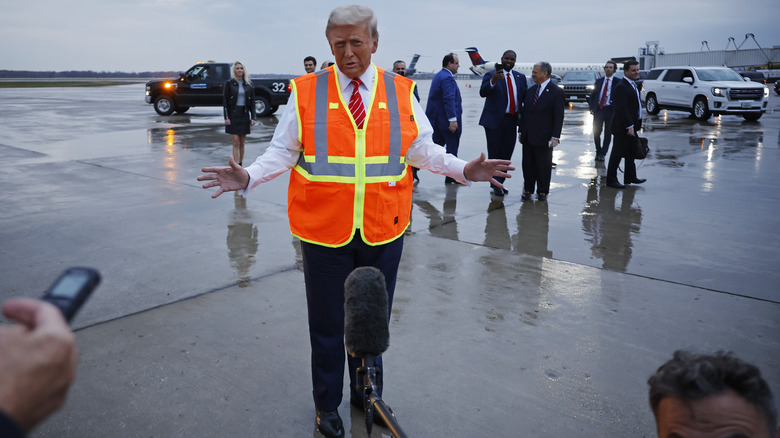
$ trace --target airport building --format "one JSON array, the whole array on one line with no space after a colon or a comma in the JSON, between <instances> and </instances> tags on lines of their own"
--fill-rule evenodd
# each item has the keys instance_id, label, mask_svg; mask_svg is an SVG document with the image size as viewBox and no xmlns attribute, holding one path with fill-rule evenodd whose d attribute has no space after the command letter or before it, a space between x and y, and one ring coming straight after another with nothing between
<instances>
[{"instance_id":1,"label":"airport building","mask_svg":"<svg viewBox=\"0 0 780 438\"><path fill-rule=\"evenodd\" d=\"M780 45L775 45L770 48L762 48L752 34L746 34L745 39L738 47L733 37L730 37L725 50L710 50L708 42L703 40L700 51L696 52L666 53L664 49L659 46L659 41L647 41L646 46L639 49L640 68L645 71L656 67L675 66L727 66L739 71L753 70L762 71L768 80L775 80L780 78ZM742 47L751 38L758 47L753 49L743 49Z\"/></svg>"}]
</instances>

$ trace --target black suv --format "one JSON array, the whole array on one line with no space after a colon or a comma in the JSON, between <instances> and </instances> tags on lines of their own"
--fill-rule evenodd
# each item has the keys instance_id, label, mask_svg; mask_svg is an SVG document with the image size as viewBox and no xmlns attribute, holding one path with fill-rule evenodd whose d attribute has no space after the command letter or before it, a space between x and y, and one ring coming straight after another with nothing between
<instances>
[{"instance_id":1,"label":"black suv","mask_svg":"<svg viewBox=\"0 0 780 438\"><path fill-rule=\"evenodd\" d=\"M601 73L594 70L570 70L565 73L558 85L561 87L564 92L565 101L572 101L587 102L588 98L595 86L595 81L601 77Z\"/></svg>"}]
</instances>

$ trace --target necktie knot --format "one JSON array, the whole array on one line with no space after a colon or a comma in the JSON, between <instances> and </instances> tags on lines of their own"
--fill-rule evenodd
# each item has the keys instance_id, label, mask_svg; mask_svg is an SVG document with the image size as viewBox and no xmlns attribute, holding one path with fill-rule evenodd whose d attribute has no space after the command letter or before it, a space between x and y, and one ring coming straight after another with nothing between
<instances>
[{"instance_id":1,"label":"necktie knot","mask_svg":"<svg viewBox=\"0 0 780 438\"><path fill-rule=\"evenodd\" d=\"M349 106L350 111L352 114L356 124L359 129L362 129L365 118L365 109L363 103L362 98L359 92L359 87L363 82L359 79L354 79L350 82L353 86L353 91L350 99Z\"/></svg>"}]
</instances>

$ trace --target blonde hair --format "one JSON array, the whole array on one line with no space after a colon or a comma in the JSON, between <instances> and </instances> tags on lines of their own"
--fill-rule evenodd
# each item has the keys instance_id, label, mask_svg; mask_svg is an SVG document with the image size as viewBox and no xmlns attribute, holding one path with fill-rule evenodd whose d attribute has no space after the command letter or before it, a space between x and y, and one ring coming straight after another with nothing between
<instances>
[{"instance_id":1,"label":"blonde hair","mask_svg":"<svg viewBox=\"0 0 780 438\"><path fill-rule=\"evenodd\" d=\"M239 61L235 61L231 67L231 78L237 80L238 82L238 78L236 77L235 70L237 64L240 64L244 69L243 82L251 86L253 86L253 85L250 78L249 77L249 73L246 67L243 63Z\"/></svg>"}]
</instances>

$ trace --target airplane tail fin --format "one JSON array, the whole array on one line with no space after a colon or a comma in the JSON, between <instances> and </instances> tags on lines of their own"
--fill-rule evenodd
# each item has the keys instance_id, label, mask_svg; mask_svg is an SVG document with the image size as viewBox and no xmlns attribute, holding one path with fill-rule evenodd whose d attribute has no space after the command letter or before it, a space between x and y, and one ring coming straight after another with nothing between
<instances>
[{"instance_id":1,"label":"airplane tail fin","mask_svg":"<svg viewBox=\"0 0 780 438\"><path fill-rule=\"evenodd\" d=\"M481 56L478 52L478 49L475 47L469 47L464 50L468 53L468 54L471 61L474 66L485 64L486 62Z\"/></svg>"},{"instance_id":2,"label":"airplane tail fin","mask_svg":"<svg viewBox=\"0 0 780 438\"><path fill-rule=\"evenodd\" d=\"M421 55L418 54L414 54L409 66L409 69L415 69L416 64Z\"/></svg>"}]
</instances>

